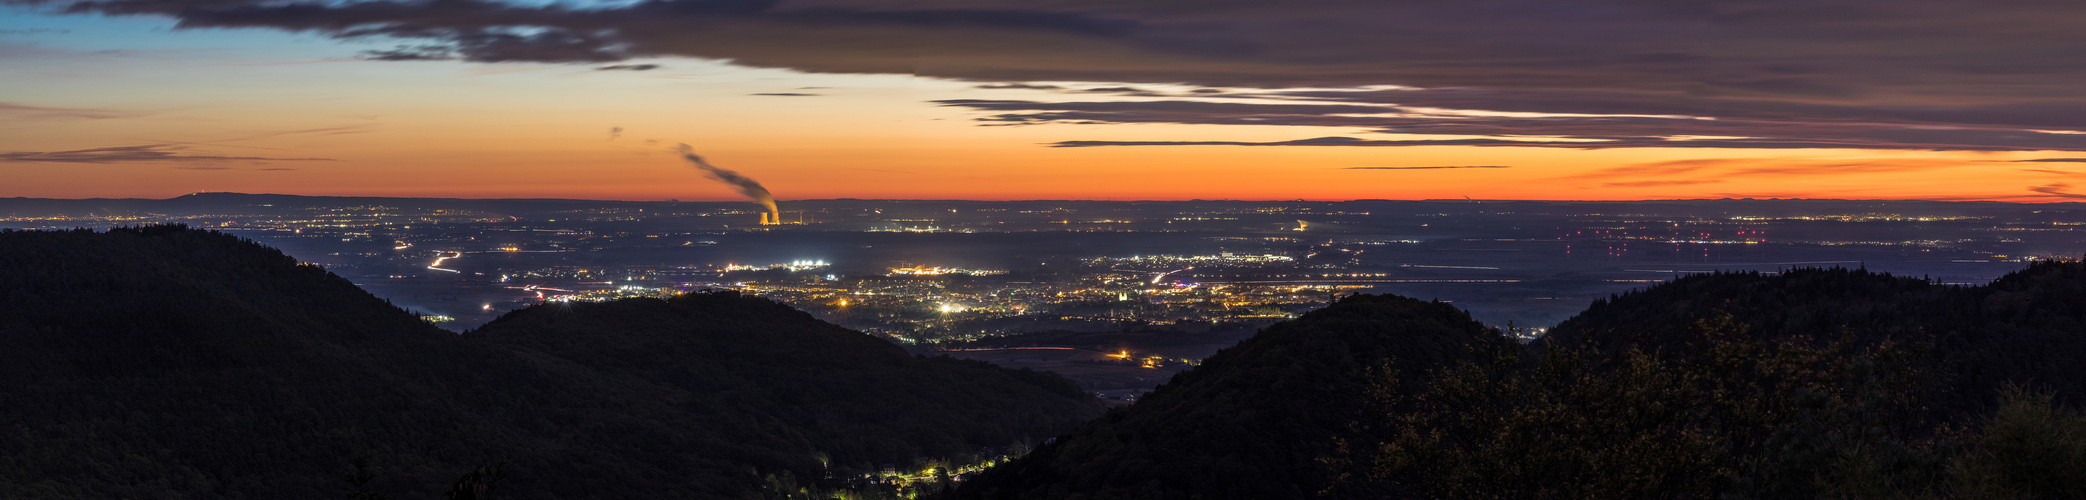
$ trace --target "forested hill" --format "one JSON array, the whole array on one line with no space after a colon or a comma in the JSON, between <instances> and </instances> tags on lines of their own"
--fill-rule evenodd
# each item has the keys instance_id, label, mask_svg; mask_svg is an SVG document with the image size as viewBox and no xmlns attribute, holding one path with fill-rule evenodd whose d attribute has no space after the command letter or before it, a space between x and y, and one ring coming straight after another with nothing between
<instances>
[{"instance_id":1,"label":"forested hill","mask_svg":"<svg viewBox=\"0 0 2086 500\"><path fill-rule=\"evenodd\" d=\"M1269 328L1174 378L1128 408L1115 411L1020 460L993 469L965 485L960 495L967 498L1088 499L1246 498L1261 499L1308 498L1334 483L1336 472L1322 462L1335 453L1336 438L1361 439L1371 403L1365 396L1385 374L1396 373L1401 379L1416 380L1478 350L1514 349L1506 337L1471 320L1468 314L1449 305L1394 296L1358 295Z\"/></svg>"},{"instance_id":2,"label":"forested hill","mask_svg":"<svg viewBox=\"0 0 2086 500\"><path fill-rule=\"evenodd\" d=\"M533 307L462 335L434 328L331 274L241 238L174 226L98 231L0 232L0 479L0 498L323 498L373 492L395 498L435 498L465 472L501 462L500 498L739 497L773 485L828 486L882 465L953 458L1059 434L1100 413L1098 404L1060 377L953 360L910 357L887 343L821 322L769 301L726 293ZM357 457L368 465L354 482Z\"/></svg>"},{"instance_id":3,"label":"forested hill","mask_svg":"<svg viewBox=\"0 0 2086 500\"><path fill-rule=\"evenodd\" d=\"M1481 353L1428 377L1424 386L1367 396L1392 409L1359 424L1397 430L1390 437L1331 456L1328 465L1349 474L1333 493L1389 489L1438 498L2086 498L2086 414L2086 262L2039 262L1985 286L1949 286L1855 269L1797 269L1775 274L1747 272L1694 275L1596 303L1524 350Z\"/></svg>"},{"instance_id":4,"label":"forested hill","mask_svg":"<svg viewBox=\"0 0 2086 500\"><path fill-rule=\"evenodd\" d=\"M1593 304L1589 309L1551 330L1550 343L1563 348L1587 348L1613 352L1633 348L1684 356L1705 345L1699 336L1688 334L1716 324L1756 343L1790 343L1825 346L1837 341L1865 349L1887 342L1918 351L1935 378L1929 382L1942 412L1982 412L1996 405L2000 388L2011 384L2051 393L2062 403L2086 406L2086 262L2038 262L1984 286L1953 286L1855 269L1798 269L1775 275L1750 272L1695 275Z\"/></svg>"},{"instance_id":5,"label":"forested hill","mask_svg":"<svg viewBox=\"0 0 2086 500\"><path fill-rule=\"evenodd\" d=\"M592 460L713 460L719 456L771 470L793 470L808 482L828 459L836 476L871 474L890 462L909 472L915 460L953 458L987 448L1026 447L1066 431L1100 413L1100 403L1069 380L1052 373L1003 369L980 361L917 357L886 341L819 321L805 313L767 300L726 293L684 295L669 300L633 299L602 303L543 304L510 313L465 336L475 344L513 354L515 360L470 371L500 385L544 377L517 385L555 391L557 379L591 379L592 394L508 392L499 396L521 399L493 405L513 408L515 423L552 433L592 427L655 437L623 443L630 448L604 451ZM632 400L658 406L664 416L632 418ZM561 397L572 399L558 406L534 403ZM570 496L600 490L573 489Z\"/></svg>"},{"instance_id":6,"label":"forested hill","mask_svg":"<svg viewBox=\"0 0 2086 500\"><path fill-rule=\"evenodd\" d=\"M1599 302L1531 345L1511 346L1448 306L1392 297L1358 296L1273 327L1181 375L1149 397L965 485L956 496L967 498L2086 498L2086 365L2086 263L2043 261L1986 286L1959 287L1850 269L1799 269L1777 274L1722 273L1691 276ZM1395 369L1370 373L1386 359Z\"/></svg>"}]
</instances>

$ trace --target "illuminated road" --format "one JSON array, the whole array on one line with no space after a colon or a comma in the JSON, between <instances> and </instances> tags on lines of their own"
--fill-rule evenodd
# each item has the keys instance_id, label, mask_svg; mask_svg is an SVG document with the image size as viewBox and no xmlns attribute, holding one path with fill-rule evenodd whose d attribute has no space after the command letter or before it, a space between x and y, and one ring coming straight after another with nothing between
<instances>
[{"instance_id":1,"label":"illuminated road","mask_svg":"<svg viewBox=\"0 0 2086 500\"><path fill-rule=\"evenodd\" d=\"M447 255L441 256L428 266L428 269L454 273L460 273L461 271L450 269L438 267L448 260L462 257L462 252L452 251Z\"/></svg>"},{"instance_id":2,"label":"illuminated road","mask_svg":"<svg viewBox=\"0 0 2086 500\"><path fill-rule=\"evenodd\" d=\"M1099 353L1095 351L1065 347L1033 346L1031 347L1007 347L985 348L961 348L943 349L952 352L992 351L1015 350L1075 350Z\"/></svg>"},{"instance_id":3,"label":"illuminated road","mask_svg":"<svg viewBox=\"0 0 2086 500\"><path fill-rule=\"evenodd\" d=\"M1231 284L1332 284L1355 283L1521 283L1520 279L1295 279L1293 280L1205 280L1200 283L1206 285Z\"/></svg>"},{"instance_id":4,"label":"illuminated road","mask_svg":"<svg viewBox=\"0 0 2086 500\"><path fill-rule=\"evenodd\" d=\"M536 285L529 285L522 287L504 287L510 289L521 290L525 292L535 294L535 298L541 300L546 299L547 295L542 290L558 291L563 292L572 293L572 290L553 288Z\"/></svg>"},{"instance_id":5,"label":"illuminated road","mask_svg":"<svg viewBox=\"0 0 2086 500\"><path fill-rule=\"evenodd\" d=\"M1168 275L1194 269L1192 265L1178 270L1162 272L1160 273L1152 279L1151 284L1159 284Z\"/></svg>"}]
</instances>

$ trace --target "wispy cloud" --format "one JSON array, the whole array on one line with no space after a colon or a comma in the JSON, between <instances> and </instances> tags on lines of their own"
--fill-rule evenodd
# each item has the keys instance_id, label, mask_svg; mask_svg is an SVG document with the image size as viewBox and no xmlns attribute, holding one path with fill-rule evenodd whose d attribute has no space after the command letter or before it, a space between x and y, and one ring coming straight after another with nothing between
<instances>
[{"instance_id":1,"label":"wispy cloud","mask_svg":"<svg viewBox=\"0 0 2086 500\"><path fill-rule=\"evenodd\" d=\"M2030 191L2040 193L2045 196L2074 199L2086 199L2086 194L2076 193L2071 192L2071 185L2067 183L2054 183L2041 186L2033 186L2026 188Z\"/></svg>"},{"instance_id":2,"label":"wispy cloud","mask_svg":"<svg viewBox=\"0 0 2086 500\"><path fill-rule=\"evenodd\" d=\"M222 139L195 141L151 140L157 146L206 146L271 151L289 151L288 149L236 143L299 135L348 135L374 132L377 128L377 124L356 124L348 125L258 133Z\"/></svg>"},{"instance_id":3,"label":"wispy cloud","mask_svg":"<svg viewBox=\"0 0 2086 500\"><path fill-rule=\"evenodd\" d=\"M938 174L930 174L912 171L885 169L861 168L852 168L855 170L913 175L933 177L944 177L983 180L994 180L997 178L954 175Z\"/></svg>"},{"instance_id":4,"label":"wispy cloud","mask_svg":"<svg viewBox=\"0 0 2086 500\"><path fill-rule=\"evenodd\" d=\"M774 93L760 93L748 94L755 96L770 96L793 97L803 97L820 96L823 94L803 93L778 92Z\"/></svg>"},{"instance_id":5,"label":"wispy cloud","mask_svg":"<svg viewBox=\"0 0 2086 500\"><path fill-rule=\"evenodd\" d=\"M601 71L647 71L657 69L663 66L656 64L617 64L598 67L594 70Z\"/></svg>"},{"instance_id":6,"label":"wispy cloud","mask_svg":"<svg viewBox=\"0 0 2086 500\"><path fill-rule=\"evenodd\" d=\"M37 118L107 119L140 116L141 113L124 112L95 109L45 107L9 102L0 102L0 116L11 116Z\"/></svg>"},{"instance_id":7,"label":"wispy cloud","mask_svg":"<svg viewBox=\"0 0 2086 500\"><path fill-rule=\"evenodd\" d=\"M1362 128L1381 135L1478 137L1488 141L1466 144L1585 149L1648 148L1964 150L2086 150L2086 135L2041 133L1996 125L1965 127L1916 122L1899 123L1833 120L1802 122L1780 117L1707 119L1712 116L1625 114L1652 110L1618 106L1604 114L1583 113L1601 110L1564 108L1544 112L1476 110L1409 106L1396 96L1357 92L1305 101L1270 100L1267 92L1257 95L1262 102L1208 101L1178 98L1139 101L1052 102L966 99L939 100L936 104L988 112L974 119L986 125L1095 124L1166 124ZM1304 141L1257 142L1065 141L1078 147L1181 144L1202 145L1356 146L1394 147L1444 145L1432 139L1377 139L1321 138ZM1411 96L1417 102L1428 102L1431 91L1393 91ZM1444 104L1479 105L1484 103L1435 98Z\"/></svg>"},{"instance_id":8,"label":"wispy cloud","mask_svg":"<svg viewBox=\"0 0 2086 500\"><path fill-rule=\"evenodd\" d=\"M1731 139L1670 139L1658 137L1640 137L1609 139L1581 139L1565 140L1532 138L1396 139L1364 139L1340 136L1295 140L1262 142L1240 141L1159 141L1077 140L1048 143L1052 147L1076 148L1084 147L1163 146L1240 146L1263 147L1297 146L1378 147L1453 146L1542 148L1594 150L1629 148L1713 148L1736 149L1864 149L1962 151L2009 150L2013 148L1998 146L1917 144L1845 143L1797 138L1781 140ZM2086 140L2075 146L2086 150Z\"/></svg>"},{"instance_id":9,"label":"wispy cloud","mask_svg":"<svg viewBox=\"0 0 2086 500\"><path fill-rule=\"evenodd\" d=\"M439 46L410 46L384 50L364 50L360 55L362 59L378 61L438 61L459 59L450 48Z\"/></svg>"},{"instance_id":10,"label":"wispy cloud","mask_svg":"<svg viewBox=\"0 0 2086 500\"><path fill-rule=\"evenodd\" d=\"M1602 187L1619 188L1631 188L1677 186L1707 184L1722 183L1725 181L1712 179L1697 179L1695 180L1659 180L1603 183Z\"/></svg>"},{"instance_id":11,"label":"wispy cloud","mask_svg":"<svg viewBox=\"0 0 2086 500\"><path fill-rule=\"evenodd\" d=\"M1709 159L1693 159L1653 162L1611 167L1573 176L1569 178L1590 179L1599 179L1624 177L1631 178L1664 176L1691 173L1707 168L1719 167L1750 162L1754 160L1741 159L1711 158Z\"/></svg>"},{"instance_id":12,"label":"wispy cloud","mask_svg":"<svg viewBox=\"0 0 2086 500\"><path fill-rule=\"evenodd\" d=\"M1064 141L1048 144L1052 147L1067 148L1128 146L1242 146L1261 147L1284 146L1348 146L1363 147L1386 146L1437 146L1454 145L1477 146L1510 146L1543 147L1547 143L1539 141L1513 141L1498 139L1391 140L1370 140L1347 137L1322 137L1285 141L1260 142L1242 141L1100 141L1096 140Z\"/></svg>"},{"instance_id":13,"label":"wispy cloud","mask_svg":"<svg viewBox=\"0 0 2086 500\"><path fill-rule=\"evenodd\" d=\"M1017 89L1040 90L1052 90L1061 89L1062 87L1056 85L1040 84L1014 83L999 83L997 84L986 84L974 86L977 88L984 89Z\"/></svg>"},{"instance_id":14,"label":"wispy cloud","mask_svg":"<svg viewBox=\"0 0 2086 500\"><path fill-rule=\"evenodd\" d=\"M1162 94L1139 88L1123 86L1118 86L1114 87L1101 87L1072 90L1068 91L1074 93L1109 94L1114 94L1138 96L1162 96Z\"/></svg>"},{"instance_id":15,"label":"wispy cloud","mask_svg":"<svg viewBox=\"0 0 2086 500\"><path fill-rule=\"evenodd\" d=\"M1353 170L1423 170L1446 169L1498 169L1513 168L1509 166L1397 166L1383 167L1365 166L1363 167L1345 167L1342 169Z\"/></svg>"},{"instance_id":16,"label":"wispy cloud","mask_svg":"<svg viewBox=\"0 0 2086 500\"><path fill-rule=\"evenodd\" d=\"M300 129L255 134L227 140L223 142L254 140L295 135L346 135L367 133L375 131L379 127L375 124L358 124Z\"/></svg>"},{"instance_id":17,"label":"wispy cloud","mask_svg":"<svg viewBox=\"0 0 2086 500\"><path fill-rule=\"evenodd\" d=\"M1604 183L1602 187L1639 187L1672 186L1719 183L1730 178L1757 177L1785 177L1908 172L1967 166L1974 163L1967 161L1940 159L1859 159L1825 160L1761 158L1703 158L1642 163L1606 168L1559 178L1563 180L1618 180ZM1658 177L1685 177L1681 179L1658 179Z\"/></svg>"},{"instance_id":18,"label":"wispy cloud","mask_svg":"<svg viewBox=\"0 0 2086 500\"><path fill-rule=\"evenodd\" d=\"M49 152L14 152L0 153L0 162L80 163L84 164L155 163L208 163L238 161L269 162L280 161L336 161L328 158L295 158L232 156L193 152L186 146L167 144L153 144L149 145L125 146Z\"/></svg>"},{"instance_id":19,"label":"wispy cloud","mask_svg":"<svg viewBox=\"0 0 2086 500\"><path fill-rule=\"evenodd\" d=\"M2035 162L2058 163L2086 163L2086 158L2046 158L2044 159L2015 160L2015 162Z\"/></svg>"},{"instance_id":20,"label":"wispy cloud","mask_svg":"<svg viewBox=\"0 0 2086 500\"><path fill-rule=\"evenodd\" d=\"M1780 176L1803 175L1832 175L1843 174L1912 172L1966 166L1965 162L1953 160L1889 159L1883 160L1848 161L1792 161L1764 162L1760 165L1737 169L1725 174L1731 176Z\"/></svg>"}]
</instances>

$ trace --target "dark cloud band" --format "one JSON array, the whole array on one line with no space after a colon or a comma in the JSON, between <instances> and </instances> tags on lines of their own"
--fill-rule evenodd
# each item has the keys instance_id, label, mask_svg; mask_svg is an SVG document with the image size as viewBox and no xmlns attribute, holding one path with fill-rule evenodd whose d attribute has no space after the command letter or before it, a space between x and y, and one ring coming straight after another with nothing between
<instances>
[{"instance_id":1,"label":"dark cloud band","mask_svg":"<svg viewBox=\"0 0 2086 500\"><path fill-rule=\"evenodd\" d=\"M1167 2L1089 2L1001 0L648 0L603 9L476 0L363 1L275 0L0 0L70 13L169 16L182 28L266 28L364 40L397 41L402 47L365 53L370 59L603 64L643 57L686 57L827 73L891 73L992 82L1080 81L1122 84L1061 91L1150 98L1155 83L1264 89L1260 96L1326 106L1300 113L1264 108L1234 113L1207 106L1198 110L1083 107L944 102L996 113L990 124L1079 123L1183 123L1361 127L1388 133L1479 136L1491 139L1279 144L1344 146L1449 144L1551 147L1691 147L2082 151L2086 135L2042 133L2086 131L2085 34L2086 2L2021 2L2001 8L1956 0L1761 0L1736 3L1617 0L1504 0L1481 2L1386 2L1378 0ZM1358 92L1304 88L1373 86L1425 89ZM1486 111L1453 119L1427 115L1426 109ZM1591 142L1507 140L1507 135L1560 137Z\"/></svg>"},{"instance_id":2,"label":"dark cloud band","mask_svg":"<svg viewBox=\"0 0 2086 500\"><path fill-rule=\"evenodd\" d=\"M1122 141L1078 140L1053 143L1049 146L1064 148L1126 146L1304 146L1379 147L1455 146L1548 148L1592 150L1623 148L1718 148L1741 149L1870 149L1960 151L2000 151L2022 149L2000 145L1921 143L1887 143L1883 142L1787 139L1672 139L1657 137L1628 137L1592 140L1532 140L1480 138L1466 139L1371 140L1346 137L1321 137L1301 140L1261 142L1237 141ZM2086 150L2086 143L2062 148L2069 150ZM2034 149L2060 149L2051 147L2039 147Z\"/></svg>"},{"instance_id":3,"label":"dark cloud band","mask_svg":"<svg viewBox=\"0 0 2086 500\"><path fill-rule=\"evenodd\" d=\"M1483 139L1366 140L1343 137L1271 142L1213 142L1069 141L1057 143L1061 147L1152 145L1328 146L1432 146L1441 145L1512 146L1593 149L1653 147L1782 149L1803 148L1991 151L2018 150L2086 151L2086 134L2052 133L2022 128L2041 125L1965 124L1936 120L1805 121L1755 112L1756 118L1727 118L1681 115L1557 113L1476 111L1390 104L1360 104L1320 99L1305 103L1277 102L1265 103L1209 102L1181 99L1145 101L1045 102L1010 100L941 100L938 104L989 112L976 119L995 125L1147 123L1365 128L1380 134L1477 136L1494 137ZM1428 101L1433 91L1401 91L1420 103ZM1381 93L1361 93L1360 100L1392 100Z\"/></svg>"}]
</instances>

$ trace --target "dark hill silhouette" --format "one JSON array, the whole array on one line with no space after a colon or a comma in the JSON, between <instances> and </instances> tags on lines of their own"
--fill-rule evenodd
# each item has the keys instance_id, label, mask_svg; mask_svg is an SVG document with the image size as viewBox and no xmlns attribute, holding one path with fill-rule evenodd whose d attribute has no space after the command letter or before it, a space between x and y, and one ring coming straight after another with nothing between
<instances>
[{"instance_id":1,"label":"dark hill silhouette","mask_svg":"<svg viewBox=\"0 0 2086 500\"><path fill-rule=\"evenodd\" d=\"M1358 295L1274 326L1182 373L1130 407L1116 411L1012 463L990 470L964 486L961 496L969 498L1088 498L1092 499L1239 498L1274 499L1311 497L1334 482L1334 473L1320 461L1334 452L1336 438L1358 438L1355 423L1366 418L1369 401L1364 396L1385 367L1413 380L1479 349L1511 349L1513 344L1451 305L1393 296Z\"/></svg>"},{"instance_id":2,"label":"dark hill silhouette","mask_svg":"<svg viewBox=\"0 0 2086 500\"><path fill-rule=\"evenodd\" d=\"M1996 406L2000 388L2011 383L2053 393L2060 403L2086 405L2086 306L2086 262L2038 262L1984 286L1953 286L1855 269L1798 269L1779 274L1723 273L1696 275L1595 303L1589 309L1551 330L1550 341L1560 347L1587 347L1608 351L1636 348L1679 354L1693 352L1695 336L1681 335L1699 322L1727 316L1756 343L1802 339L1816 345L1843 339L1863 347L1888 341L1920 347L1928 359L1921 361L1946 379L1929 381L1946 396L1936 402L1943 413L1986 412Z\"/></svg>"},{"instance_id":3,"label":"dark hill silhouette","mask_svg":"<svg viewBox=\"0 0 2086 500\"><path fill-rule=\"evenodd\" d=\"M233 236L172 226L96 231L0 232L0 443L0 498L318 498L348 496L354 458L366 457L374 491L407 498L430 496L462 473L503 461L502 498L737 497L756 490L768 474L831 482L890 463L960 455L1062 432L1100 412L1098 404L1056 375L1005 370L974 362L913 357L880 340L820 322L773 302L729 293L532 307L463 335L434 328L326 271Z\"/></svg>"},{"instance_id":4,"label":"dark hill silhouette","mask_svg":"<svg viewBox=\"0 0 2086 500\"><path fill-rule=\"evenodd\" d=\"M1984 287L1960 287L1851 269L1799 269L1777 274L1723 273L1692 276L1601 301L1534 344L1512 347L1447 306L1391 297L1356 297L1271 328L1178 377L1153 395L963 486L963 498L2086 498L2086 417L2078 413L2086 388L2086 263L2042 261ZM1384 359L1396 369L1371 372Z\"/></svg>"}]
</instances>

